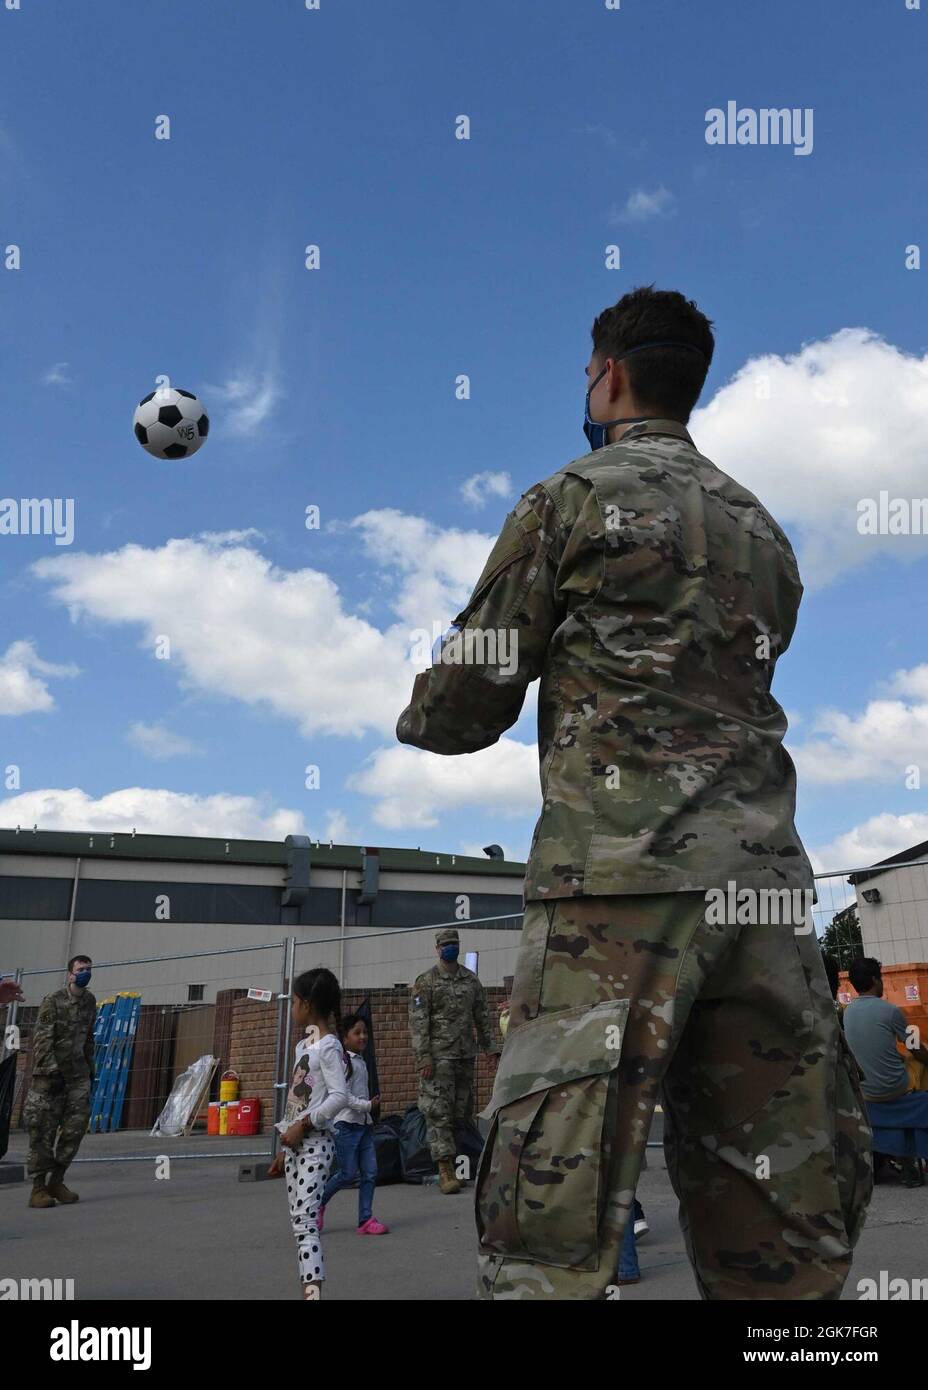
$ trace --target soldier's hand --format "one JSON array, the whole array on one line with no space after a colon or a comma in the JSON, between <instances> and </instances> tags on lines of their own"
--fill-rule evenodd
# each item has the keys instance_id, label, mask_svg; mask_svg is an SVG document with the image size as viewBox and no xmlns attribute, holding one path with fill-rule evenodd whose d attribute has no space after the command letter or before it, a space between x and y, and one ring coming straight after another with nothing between
<instances>
[{"instance_id":1,"label":"soldier's hand","mask_svg":"<svg viewBox=\"0 0 928 1390\"><path fill-rule=\"evenodd\" d=\"M420 1074L424 1080L428 1081L432 1079L434 1074L434 1067L432 1063L429 1063L421 1069Z\"/></svg>"}]
</instances>

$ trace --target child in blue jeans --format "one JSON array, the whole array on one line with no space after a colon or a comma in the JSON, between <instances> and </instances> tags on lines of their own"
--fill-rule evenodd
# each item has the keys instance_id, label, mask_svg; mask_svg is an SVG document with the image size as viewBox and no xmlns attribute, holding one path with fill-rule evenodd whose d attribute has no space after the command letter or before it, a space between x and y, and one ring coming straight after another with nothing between
<instances>
[{"instance_id":1,"label":"child in blue jeans","mask_svg":"<svg viewBox=\"0 0 928 1390\"><path fill-rule=\"evenodd\" d=\"M319 1230L323 1225L323 1213L333 1195L360 1175L359 1196L358 1235L388 1234L388 1227L375 1218L372 1213L373 1195L376 1183L377 1167L372 1120L379 1116L380 1096L370 1098L366 1065L362 1055L367 1045L367 1028L363 1019L355 1013L343 1019L342 1035L345 1049L346 1081L350 1103L334 1117L333 1129L338 1168L325 1185L319 1217Z\"/></svg>"}]
</instances>

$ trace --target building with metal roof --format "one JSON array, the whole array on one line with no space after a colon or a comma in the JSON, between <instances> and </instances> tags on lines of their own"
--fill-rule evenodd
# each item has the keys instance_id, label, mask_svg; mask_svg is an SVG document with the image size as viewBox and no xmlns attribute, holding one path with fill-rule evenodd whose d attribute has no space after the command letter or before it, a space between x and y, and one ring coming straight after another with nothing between
<instances>
[{"instance_id":1,"label":"building with metal roof","mask_svg":"<svg viewBox=\"0 0 928 1390\"><path fill-rule=\"evenodd\" d=\"M62 976L69 958L82 951L94 961L94 991L98 996L121 989L140 989L147 1003L176 1004L211 999L228 987L280 988L283 941L297 939L297 969L323 964L336 971L344 988L367 989L410 983L436 960L431 933L409 929L453 922L461 930L462 953L476 953L483 982L496 985L512 974L521 923L523 864L505 861L495 845L482 858L414 849L325 844L298 835L275 841L44 830L21 827L0 830L0 972L42 972L34 981L44 994Z\"/></svg>"}]
</instances>

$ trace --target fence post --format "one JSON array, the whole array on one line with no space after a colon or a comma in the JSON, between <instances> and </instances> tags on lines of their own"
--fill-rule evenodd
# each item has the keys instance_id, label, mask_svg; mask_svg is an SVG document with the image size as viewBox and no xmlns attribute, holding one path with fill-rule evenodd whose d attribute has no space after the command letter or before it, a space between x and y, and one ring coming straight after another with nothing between
<instances>
[{"instance_id":1,"label":"fence post","mask_svg":"<svg viewBox=\"0 0 928 1390\"><path fill-rule=\"evenodd\" d=\"M6 1009L6 1020L3 1037L0 1041L0 1061L4 1061L9 1053L17 1049L7 1048L6 1043L7 1029L15 1027L18 1015L19 1004L15 999ZM18 967L14 974L14 982L20 987L24 973L23 967Z\"/></svg>"},{"instance_id":2,"label":"fence post","mask_svg":"<svg viewBox=\"0 0 928 1390\"><path fill-rule=\"evenodd\" d=\"M292 1007L292 987L294 978L296 938L292 936L285 941L280 994L278 1000L277 1055L277 1078L275 1089L274 1119L277 1123L283 1118L290 1079L289 1043L291 1031ZM271 1134L272 1156L276 1156L280 1146L280 1132L274 1127Z\"/></svg>"}]
</instances>

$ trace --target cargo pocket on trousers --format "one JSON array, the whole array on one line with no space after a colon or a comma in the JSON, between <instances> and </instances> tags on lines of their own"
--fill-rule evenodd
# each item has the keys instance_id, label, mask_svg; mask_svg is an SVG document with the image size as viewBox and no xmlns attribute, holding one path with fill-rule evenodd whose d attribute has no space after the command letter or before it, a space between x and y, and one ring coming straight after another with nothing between
<instances>
[{"instance_id":1,"label":"cargo pocket on trousers","mask_svg":"<svg viewBox=\"0 0 928 1390\"><path fill-rule=\"evenodd\" d=\"M565 1267L596 1268L606 1198L604 1152L611 1149L615 1123L616 1077L630 1004L626 998L540 1016L510 1031L499 1068L491 1102L483 1117L493 1118L477 1174L475 1200L481 1251Z\"/></svg>"},{"instance_id":2,"label":"cargo pocket on trousers","mask_svg":"<svg viewBox=\"0 0 928 1390\"><path fill-rule=\"evenodd\" d=\"M873 1175L871 1151L872 1135L860 1083L858 1067L842 1030L839 1025L836 1088L835 1173L849 1245L854 1246L862 1229L873 1188Z\"/></svg>"}]
</instances>

